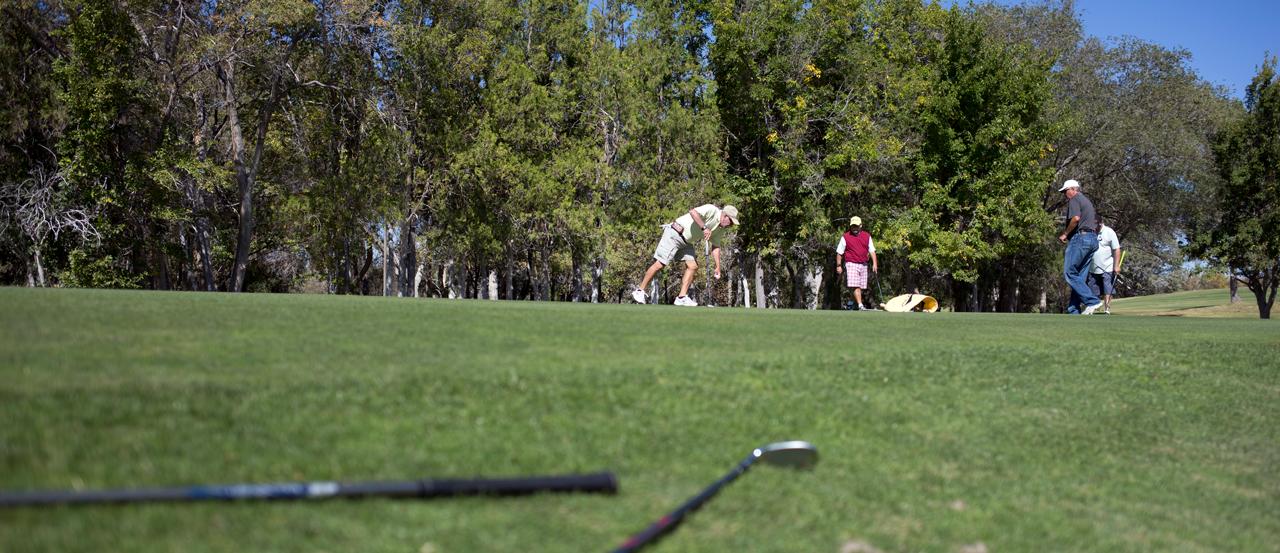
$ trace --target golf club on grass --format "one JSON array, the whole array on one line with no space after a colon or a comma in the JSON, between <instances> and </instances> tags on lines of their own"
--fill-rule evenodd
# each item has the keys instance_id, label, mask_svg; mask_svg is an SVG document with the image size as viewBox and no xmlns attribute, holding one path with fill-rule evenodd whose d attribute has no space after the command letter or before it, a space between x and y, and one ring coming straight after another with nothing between
<instances>
[{"instance_id":1,"label":"golf club on grass","mask_svg":"<svg viewBox=\"0 0 1280 553\"><path fill-rule=\"evenodd\" d=\"M497 495L501 496L524 495L542 492L580 492L615 493L618 487L615 476L608 472L590 474L488 479L432 479L393 481L370 481L346 483L325 481L284 483L208 485L187 487L67 491L0 492L0 507L40 506L66 504L122 503L162 501L240 500L245 499L288 500L321 499L334 497L355 498L365 497L422 498L479 495Z\"/></svg>"},{"instance_id":2,"label":"golf club on grass","mask_svg":"<svg viewBox=\"0 0 1280 553\"><path fill-rule=\"evenodd\" d=\"M614 553L630 553L656 542L666 534L672 531L683 521L686 516L697 510L712 498L723 488L749 469L759 459L770 465L801 469L811 468L817 462L817 449L811 444L804 441L786 441L773 443L757 448L731 471L697 495L687 501L640 532L633 535L614 551Z\"/></svg>"},{"instance_id":3,"label":"golf club on grass","mask_svg":"<svg viewBox=\"0 0 1280 553\"><path fill-rule=\"evenodd\" d=\"M884 303L883 296L880 284L880 280L878 270L874 274L874 278L876 285L876 289L877 295L875 309L883 309Z\"/></svg>"}]
</instances>

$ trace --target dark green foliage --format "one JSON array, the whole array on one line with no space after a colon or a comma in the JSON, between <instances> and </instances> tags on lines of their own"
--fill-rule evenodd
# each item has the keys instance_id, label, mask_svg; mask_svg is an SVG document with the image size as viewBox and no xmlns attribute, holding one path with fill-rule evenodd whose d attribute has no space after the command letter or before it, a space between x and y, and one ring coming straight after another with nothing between
<instances>
[{"instance_id":1,"label":"dark green foliage","mask_svg":"<svg viewBox=\"0 0 1280 553\"><path fill-rule=\"evenodd\" d=\"M1213 196L1217 214L1193 228L1193 241L1187 249L1194 255L1230 269L1231 278L1241 278L1254 294L1261 318L1268 319L1280 284L1280 77L1276 73L1276 57L1267 57L1246 91L1246 115L1225 128L1214 141L1214 159L1221 181Z\"/></svg>"},{"instance_id":2,"label":"dark green foliage","mask_svg":"<svg viewBox=\"0 0 1280 553\"><path fill-rule=\"evenodd\" d=\"M175 207L176 200L151 177L152 164L158 161L151 132L156 123L154 97L143 74L139 38L123 5L111 0L87 0L67 3L69 23L57 33L65 44L66 54L54 63L54 76L58 84L58 100L66 114L66 127L58 141L59 165L69 186L64 193L74 205L91 206L95 213L94 223L102 235L102 244L78 251L78 259L69 261L68 270L76 284L94 286L136 283L153 274L158 279L163 271L163 211Z\"/></svg>"},{"instance_id":3,"label":"dark green foliage","mask_svg":"<svg viewBox=\"0 0 1280 553\"><path fill-rule=\"evenodd\" d=\"M702 203L737 203L744 220L724 258L729 278L698 295L738 304L748 290L761 306L834 307L842 290L833 277L832 248L851 215L861 216L875 237L890 289L923 288L959 309L1014 311L1046 310L1058 294L1050 208L1055 182L1076 176L1134 249L1137 289L1149 290L1178 270L1177 236L1200 212L1197 189L1212 176L1206 143L1231 105L1187 68L1187 54L1131 40L1109 46L1083 38L1070 2L1008 7L981 5L948 10L918 0L482 1L218 2L13 1L4 6L1 83L9 91L0 106L3 128L0 281L204 290L307 290L339 293L600 301L620 301L646 266L661 224ZM91 213L93 229L59 233L24 230L22 196L44 182L51 214Z\"/></svg>"},{"instance_id":4,"label":"dark green foliage","mask_svg":"<svg viewBox=\"0 0 1280 553\"><path fill-rule=\"evenodd\" d=\"M1040 207L1042 190L1052 174L1039 163L1048 148L1049 129L1043 117L1049 100L1048 74L1053 59L1041 57L1030 48L1002 44L989 38L978 22L954 9L945 18L935 86L920 110L922 146L914 158L918 202L903 215L908 239L914 245L909 256L913 263L934 268L955 284L975 282L988 266L1021 255L1025 258L1052 232L1049 216ZM960 293L956 293L957 309L968 310Z\"/></svg>"}]
</instances>

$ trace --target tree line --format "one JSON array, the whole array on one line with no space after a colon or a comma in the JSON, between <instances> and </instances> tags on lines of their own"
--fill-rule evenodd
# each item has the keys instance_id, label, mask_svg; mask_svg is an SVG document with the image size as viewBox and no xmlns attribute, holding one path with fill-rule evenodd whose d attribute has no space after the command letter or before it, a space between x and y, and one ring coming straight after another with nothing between
<instances>
[{"instance_id":1,"label":"tree line","mask_svg":"<svg viewBox=\"0 0 1280 553\"><path fill-rule=\"evenodd\" d=\"M12 284L195 290L296 292L611 302L623 301L647 265L661 225L702 202L735 203L743 214L722 281L698 283L703 302L764 307L836 307L840 298L830 254L849 216L860 215L877 242L886 291L925 290L959 310L1054 311L1064 300L1056 235L1060 181L1075 177L1123 239L1130 294L1174 289L1185 277L1183 246L1221 210L1211 198L1224 176L1214 162L1216 138L1245 116L1246 108L1189 68L1190 54L1127 37L1105 41L1085 36L1070 0L1013 6L972 5L949 8L919 0L381 0L3 0L0 49L0 234L0 281ZM659 294L677 284L668 274Z\"/></svg>"}]
</instances>

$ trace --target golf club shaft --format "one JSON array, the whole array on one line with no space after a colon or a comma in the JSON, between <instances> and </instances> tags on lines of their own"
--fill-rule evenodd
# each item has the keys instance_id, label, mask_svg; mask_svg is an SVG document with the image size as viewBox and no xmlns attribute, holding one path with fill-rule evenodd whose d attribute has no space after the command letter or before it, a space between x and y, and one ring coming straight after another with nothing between
<instances>
[{"instance_id":1,"label":"golf club shaft","mask_svg":"<svg viewBox=\"0 0 1280 553\"><path fill-rule=\"evenodd\" d=\"M723 488L748 470L758 457L753 453L740 463L731 471L703 491L641 531L633 535L614 551L614 553L629 553L640 550L647 545L654 543L681 524L686 516L696 511L719 492Z\"/></svg>"},{"instance_id":2,"label":"golf club shaft","mask_svg":"<svg viewBox=\"0 0 1280 553\"><path fill-rule=\"evenodd\" d=\"M592 474L490 479L432 479L397 481L335 482L308 482L261 484L236 484L167 488L64 491L0 492L0 507L9 507L72 504L258 499L267 500L297 500L339 497L351 498L364 497L430 498L471 495L522 495L543 492L583 492L616 493L617 481L612 473L603 472Z\"/></svg>"}]
</instances>

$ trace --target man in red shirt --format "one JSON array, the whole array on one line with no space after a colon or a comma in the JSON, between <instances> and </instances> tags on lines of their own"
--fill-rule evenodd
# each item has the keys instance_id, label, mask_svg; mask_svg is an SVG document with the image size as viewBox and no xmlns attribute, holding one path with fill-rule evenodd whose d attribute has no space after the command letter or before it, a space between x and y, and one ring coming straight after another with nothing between
<instances>
[{"instance_id":1,"label":"man in red shirt","mask_svg":"<svg viewBox=\"0 0 1280 553\"><path fill-rule=\"evenodd\" d=\"M858 310L869 310L862 304L862 289L867 288L868 266L868 260L872 271L878 274L878 262L874 245L870 234L862 229L862 220L857 215L850 219L849 229L842 236L836 248L836 274L847 274L847 286L853 289Z\"/></svg>"}]
</instances>

